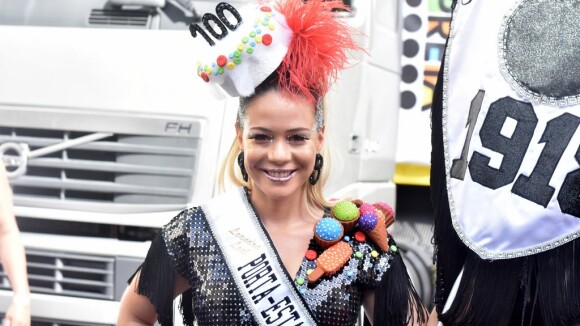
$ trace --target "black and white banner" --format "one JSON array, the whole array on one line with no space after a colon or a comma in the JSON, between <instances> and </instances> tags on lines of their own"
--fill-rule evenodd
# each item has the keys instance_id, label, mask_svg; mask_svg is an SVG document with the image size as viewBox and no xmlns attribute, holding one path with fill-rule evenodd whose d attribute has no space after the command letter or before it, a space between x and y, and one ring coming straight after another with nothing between
<instances>
[{"instance_id":1,"label":"black and white banner","mask_svg":"<svg viewBox=\"0 0 580 326\"><path fill-rule=\"evenodd\" d=\"M533 254L551 249L580 236L580 77L580 8L577 0L550 1L536 0L474 0L458 2L454 13L444 67L444 139L448 192L454 227L464 242L483 258L504 259Z\"/></svg>"}]
</instances>

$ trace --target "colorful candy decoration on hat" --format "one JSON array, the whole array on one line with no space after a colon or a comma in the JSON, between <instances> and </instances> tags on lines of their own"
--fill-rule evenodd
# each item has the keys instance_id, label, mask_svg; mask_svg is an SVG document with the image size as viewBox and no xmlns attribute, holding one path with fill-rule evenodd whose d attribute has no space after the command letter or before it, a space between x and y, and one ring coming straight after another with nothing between
<instances>
[{"instance_id":1,"label":"colorful candy decoration on hat","mask_svg":"<svg viewBox=\"0 0 580 326\"><path fill-rule=\"evenodd\" d=\"M217 5L214 13L207 13L203 15L201 24L190 24L190 33L195 39L204 40L196 53L199 57L197 73L205 82L218 84L231 96L250 96L265 79L277 70L281 88L293 94L301 94L314 103L328 91L341 70L349 65L348 51L357 51L362 48L355 42L356 31L345 21L336 16L334 9L349 10L342 1L336 0L286 0L273 2L264 1L238 8L224 2Z\"/></svg>"},{"instance_id":2,"label":"colorful candy decoration on hat","mask_svg":"<svg viewBox=\"0 0 580 326\"><path fill-rule=\"evenodd\" d=\"M331 246L340 241L344 233L343 226L335 219L326 217L317 222L314 228L314 233L315 241L323 248L327 248Z\"/></svg>"},{"instance_id":3,"label":"colorful candy decoration on hat","mask_svg":"<svg viewBox=\"0 0 580 326\"><path fill-rule=\"evenodd\" d=\"M349 244L342 241L340 241L327 249L320 255L316 261L317 265L313 272L308 275L308 279L309 283L314 283L324 276L329 276L339 271L349 260L353 254L353 252Z\"/></svg>"},{"instance_id":4,"label":"colorful candy decoration on hat","mask_svg":"<svg viewBox=\"0 0 580 326\"><path fill-rule=\"evenodd\" d=\"M355 226L359 218L360 214L358 207L353 202L347 201L339 201L333 208L331 212L331 216L332 216L340 221L344 228L344 232L347 233L351 231Z\"/></svg>"},{"instance_id":5,"label":"colorful candy decoration on hat","mask_svg":"<svg viewBox=\"0 0 580 326\"><path fill-rule=\"evenodd\" d=\"M259 5L255 4L246 5L239 10L227 3L223 2L216 6L215 13L207 13L203 15L201 24L191 24L189 27L192 37L199 39L200 34L205 42L198 47L203 50L195 53L199 56L197 73L205 82L219 84L230 96L248 96L252 94L255 88L277 68L287 52L292 32L286 25L284 16L268 4ZM231 14L229 18L225 14L226 10Z\"/></svg>"}]
</instances>

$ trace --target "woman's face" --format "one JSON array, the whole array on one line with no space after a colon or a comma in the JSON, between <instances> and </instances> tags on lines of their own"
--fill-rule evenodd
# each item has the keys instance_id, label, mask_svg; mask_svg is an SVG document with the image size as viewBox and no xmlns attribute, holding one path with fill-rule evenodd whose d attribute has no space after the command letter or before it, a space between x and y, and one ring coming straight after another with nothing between
<instances>
[{"instance_id":1,"label":"woman's face","mask_svg":"<svg viewBox=\"0 0 580 326\"><path fill-rule=\"evenodd\" d=\"M315 130L315 114L313 105L304 100L282 96L277 90L271 90L255 98L247 105L244 129L237 129L237 136L244 154L246 170L253 183L253 191L257 191L272 199L281 199L294 195L301 195L305 184L313 170L316 154L322 149L323 133Z\"/></svg>"}]
</instances>

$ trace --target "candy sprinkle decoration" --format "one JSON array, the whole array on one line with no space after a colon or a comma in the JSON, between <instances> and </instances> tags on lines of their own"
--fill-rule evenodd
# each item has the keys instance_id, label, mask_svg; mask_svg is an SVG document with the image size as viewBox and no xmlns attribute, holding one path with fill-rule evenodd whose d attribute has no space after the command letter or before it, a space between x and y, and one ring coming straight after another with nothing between
<instances>
[{"instance_id":1,"label":"candy sprinkle decoration","mask_svg":"<svg viewBox=\"0 0 580 326\"><path fill-rule=\"evenodd\" d=\"M312 273L308 275L308 282L313 283L325 275L329 276L335 273L346 264L353 254L351 247L345 242L341 241L329 248L321 254L317 260L317 266Z\"/></svg>"},{"instance_id":2,"label":"candy sprinkle decoration","mask_svg":"<svg viewBox=\"0 0 580 326\"><path fill-rule=\"evenodd\" d=\"M337 221L333 219L329 218L323 218L316 224L315 228L315 232L321 239L329 241L333 241L339 239L342 234L342 229Z\"/></svg>"},{"instance_id":3,"label":"candy sprinkle decoration","mask_svg":"<svg viewBox=\"0 0 580 326\"><path fill-rule=\"evenodd\" d=\"M344 221L349 221L355 219L359 215L359 211L356 205L349 201L341 201L336 204L332 210L332 215L339 220Z\"/></svg>"},{"instance_id":4,"label":"candy sprinkle decoration","mask_svg":"<svg viewBox=\"0 0 580 326\"><path fill-rule=\"evenodd\" d=\"M314 228L314 234L315 240L321 247L326 248L330 247L341 239L343 235L343 226L335 219L326 217L317 222Z\"/></svg>"},{"instance_id":5,"label":"candy sprinkle decoration","mask_svg":"<svg viewBox=\"0 0 580 326\"><path fill-rule=\"evenodd\" d=\"M360 219L359 217L358 225L363 231L368 232L374 229L378 221L377 215L373 213L368 212L361 215Z\"/></svg>"},{"instance_id":6,"label":"candy sprinkle decoration","mask_svg":"<svg viewBox=\"0 0 580 326\"><path fill-rule=\"evenodd\" d=\"M376 209L373 205L366 203L362 203L359 208L359 211L361 216L367 213L370 213L375 214Z\"/></svg>"},{"instance_id":7,"label":"candy sprinkle decoration","mask_svg":"<svg viewBox=\"0 0 580 326\"><path fill-rule=\"evenodd\" d=\"M351 231L355 227L360 215L359 210L355 203L348 201L340 201L332 208L331 215L340 221L344 229L344 232L347 233Z\"/></svg>"}]
</instances>

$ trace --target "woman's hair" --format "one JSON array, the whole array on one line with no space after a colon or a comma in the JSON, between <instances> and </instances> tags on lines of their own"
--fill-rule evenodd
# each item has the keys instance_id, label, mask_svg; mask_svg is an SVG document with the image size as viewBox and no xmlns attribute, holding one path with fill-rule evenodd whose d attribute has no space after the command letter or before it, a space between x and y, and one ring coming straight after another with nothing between
<instances>
[{"instance_id":1,"label":"woman's hair","mask_svg":"<svg viewBox=\"0 0 580 326\"><path fill-rule=\"evenodd\" d=\"M240 187L245 186L252 190L252 183L250 178L247 183L243 179L237 162L237 158L241 151L238 141L234 138L228 154L222 163L218 177L218 192L224 192L226 189L226 182L229 181L234 185ZM330 153L324 142L320 153L323 156L324 162L318 182L313 185L306 181L305 190L305 200L307 207L315 207L322 208L330 206L330 202L325 199L323 191L329 177L329 173L331 166ZM277 72L275 72L257 87L254 94L248 97L240 97L240 104L236 121L236 127L243 129L248 106L253 100L269 91L282 91L279 86ZM318 98L314 108L315 122L317 132L324 132L324 122L326 119L326 109L322 99L315 94L310 93ZM290 96L300 96L295 94L287 94Z\"/></svg>"}]
</instances>

